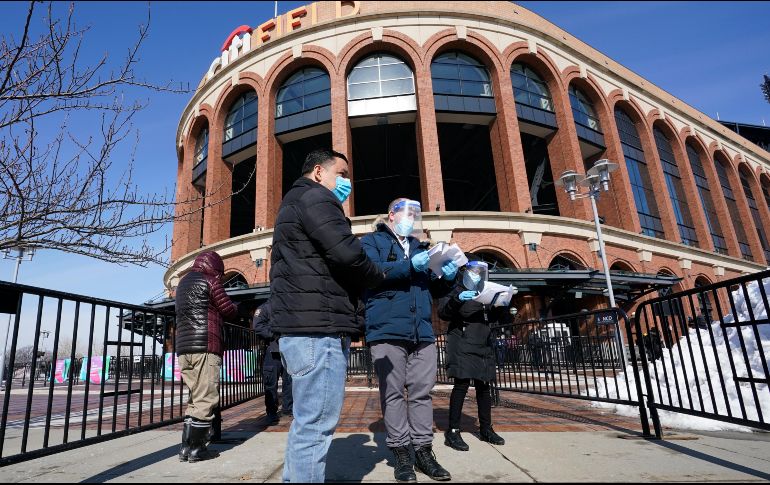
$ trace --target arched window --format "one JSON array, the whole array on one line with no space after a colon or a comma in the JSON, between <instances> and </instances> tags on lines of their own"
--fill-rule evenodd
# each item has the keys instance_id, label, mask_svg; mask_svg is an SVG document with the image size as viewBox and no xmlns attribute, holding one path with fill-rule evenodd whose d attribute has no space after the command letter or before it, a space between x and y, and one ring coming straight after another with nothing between
<instances>
[{"instance_id":1,"label":"arched window","mask_svg":"<svg viewBox=\"0 0 770 485\"><path fill-rule=\"evenodd\" d=\"M741 167L739 173L742 187L748 203L754 224L763 249L766 262L770 263L770 248L761 219L759 210L751 188L750 174L746 173L745 168Z\"/></svg>"},{"instance_id":2,"label":"arched window","mask_svg":"<svg viewBox=\"0 0 770 485\"><path fill-rule=\"evenodd\" d=\"M554 257L549 264L548 270L579 270L586 269L584 265L579 261L574 258L564 254L561 254Z\"/></svg>"},{"instance_id":3,"label":"arched window","mask_svg":"<svg viewBox=\"0 0 770 485\"><path fill-rule=\"evenodd\" d=\"M699 307L699 313L695 318L695 324L699 326L705 326L712 320L711 315L713 310L712 297L712 292L708 291L698 291L697 296ZM696 280L694 285L694 289L698 289L712 285L707 279L700 275Z\"/></svg>"},{"instance_id":4,"label":"arched window","mask_svg":"<svg viewBox=\"0 0 770 485\"><path fill-rule=\"evenodd\" d=\"M276 119L287 117L291 115L308 111L326 106L330 106L331 102L330 89L330 79L328 73L321 68L313 67L306 67L296 72L286 80L278 91L276 99Z\"/></svg>"},{"instance_id":5,"label":"arched window","mask_svg":"<svg viewBox=\"0 0 770 485\"><path fill-rule=\"evenodd\" d=\"M493 97L493 92L489 72L485 66L474 58L461 52L451 51L438 56L431 62L431 72L434 94L458 95L476 97Z\"/></svg>"},{"instance_id":6,"label":"arched window","mask_svg":"<svg viewBox=\"0 0 770 485\"><path fill-rule=\"evenodd\" d=\"M223 287L226 289L239 289L248 288L249 285L244 276L239 273L236 272L232 273L228 273L224 278Z\"/></svg>"},{"instance_id":7,"label":"arched window","mask_svg":"<svg viewBox=\"0 0 770 485\"><path fill-rule=\"evenodd\" d=\"M249 91L240 96L232 105L225 120L223 142L223 157L229 154L255 142L256 140L256 131L258 119L258 99L256 93Z\"/></svg>"},{"instance_id":8,"label":"arched window","mask_svg":"<svg viewBox=\"0 0 770 485\"><path fill-rule=\"evenodd\" d=\"M348 100L368 99L413 94L415 93L414 76L409 66L399 58L389 53L375 53L363 59L353 68L348 77L347 83L348 87Z\"/></svg>"},{"instance_id":9,"label":"arched window","mask_svg":"<svg viewBox=\"0 0 770 485\"><path fill-rule=\"evenodd\" d=\"M770 186L764 178L764 176L760 178L761 191L762 189L764 199L766 203L768 210L770 210Z\"/></svg>"},{"instance_id":10,"label":"arched window","mask_svg":"<svg viewBox=\"0 0 770 485\"><path fill-rule=\"evenodd\" d=\"M208 145L209 133L208 126L206 126L201 129L196 138L195 148L193 154L192 180L194 185L199 186L205 186L205 176L207 168Z\"/></svg>"},{"instance_id":11,"label":"arched window","mask_svg":"<svg viewBox=\"0 0 770 485\"><path fill-rule=\"evenodd\" d=\"M493 252L481 250L482 251L469 252L465 254L470 260L474 260L486 262L488 265L490 270L495 269L513 268L514 266L505 258Z\"/></svg>"},{"instance_id":12,"label":"arched window","mask_svg":"<svg viewBox=\"0 0 770 485\"><path fill-rule=\"evenodd\" d=\"M653 131L657 149L660 158L669 195L674 211L682 243L692 246L698 246L698 241L690 211L687 203L681 178L677 164L673 154L673 150L668 139L662 131L654 126Z\"/></svg>"},{"instance_id":13,"label":"arched window","mask_svg":"<svg viewBox=\"0 0 770 485\"><path fill-rule=\"evenodd\" d=\"M194 168L200 164L207 162L208 148L208 127L204 127L198 135L196 139L196 143L194 153L194 159L193 166Z\"/></svg>"},{"instance_id":14,"label":"arched window","mask_svg":"<svg viewBox=\"0 0 770 485\"><path fill-rule=\"evenodd\" d=\"M654 195L647 165L639 136L634 123L631 119L622 109L615 108L615 117L625 157L626 165L643 234L654 237L663 238L664 233Z\"/></svg>"},{"instance_id":15,"label":"arched window","mask_svg":"<svg viewBox=\"0 0 770 485\"><path fill-rule=\"evenodd\" d=\"M691 168L693 173L698 191L700 201L704 211L704 215L710 232L715 251L720 254L728 254L726 244L715 208L705 171L701 162L700 157L694 147L690 143L686 143L686 150Z\"/></svg>"},{"instance_id":16,"label":"arched window","mask_svg":"<svg viewBox=\"0 0 770 485\"><path fill-rule=\"evenodd\" d=\"M587 96L580 90L573 85L569 85L569 96L575 122L582 126L602 134L601 126L595 111L593 105Z\"/></svg>"},{"instance_id":17,"label":"arched window","mask_svg":"<svg viewBox=\"0 0 770 485\"><path fill-rule=\"evenodd\" d=\"M554 112L552 99L546 83L529 67L520 63L513 63L510 71L513 87L515 102L528 106L552 112Z\"/></svg>"},{"instance_id":18,"label":"arched window","mask_svg":"<svg viewBox=\"0 0 770 485\"><path fill-rule=\"evenodd\" d=\"M732 219L742 258L749 261L753 261L753 257L745 230L741 219L740 214L734 194L732 190L726 166L719 160L719 156L716 156L714 160L715 166L722 190L727 206L731 221Z\"/></svg>"}]
</instances>

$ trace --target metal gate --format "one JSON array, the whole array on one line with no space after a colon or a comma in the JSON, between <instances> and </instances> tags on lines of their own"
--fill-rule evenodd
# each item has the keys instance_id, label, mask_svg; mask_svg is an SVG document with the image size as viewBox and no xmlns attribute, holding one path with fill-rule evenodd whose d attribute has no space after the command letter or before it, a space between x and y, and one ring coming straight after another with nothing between
<instances>
[{"instance_id":1,"label":"metal gate","mask_svg":"<svg viewBox=\"0 0 770 485\"><path fill-rule=\"evenodd\" d=\"M5 357L4 390L0 423L0 466L35 458L183 421L187 390L181 380L178 358L175 352L175 316L172 312L0 281L0 324L8 317L10 344ZM226 409L263 395L262 372L263 342L249 329L226 324L223 333L225 349L220 382L220 407ZM26 361L17 364L17 355Z\"/></svg>"},{"instance_id":2,"label":"metal gate","mask_svg":"<svg viewBox=\"0 0 770 485\"><path fill-rule=\"evenodd\" d=\"M767 368L770 356L770 327L768 295L770 288L770 270L706 286L697 286L693 289L652 299L639 305L634 323L635 344L640 350L642 371L644 375L648 405L657 437L662 435L658 410L681 413L770 431L770 373Z\"/></svg>"}]
</instances>

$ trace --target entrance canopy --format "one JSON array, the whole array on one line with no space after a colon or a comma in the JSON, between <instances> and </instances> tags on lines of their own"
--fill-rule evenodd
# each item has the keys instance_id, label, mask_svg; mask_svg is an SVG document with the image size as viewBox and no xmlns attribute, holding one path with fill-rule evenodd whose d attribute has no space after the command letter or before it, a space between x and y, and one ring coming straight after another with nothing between
<instances>
[{"instance_id":1,"label":"entrance canopy","mask_svg":"<svg viewBox=\"0 0 770 485\"><path fill-rule=\"evenodd\" d=\"M603 295L607 287L603 271L592 269L541 269L537 268L519 269L503 269L497 268L490 270L489 280L501 284L507 285L511 284L519 288L519 294L528 293L552 296L567 293L573 294L579 292L585 295ZM612 286L617 300L622 301L633 301L648 293L671 287L681 281L680 277L613 270L610 274Z\"/></svg>"}]
</instances>

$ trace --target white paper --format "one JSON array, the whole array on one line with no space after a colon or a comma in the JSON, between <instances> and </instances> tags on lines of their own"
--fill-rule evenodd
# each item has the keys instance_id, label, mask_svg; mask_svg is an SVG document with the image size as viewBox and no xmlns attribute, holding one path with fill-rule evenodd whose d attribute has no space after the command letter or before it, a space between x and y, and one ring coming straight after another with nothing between
<instances>
[{"instance_id":1,"label":"white paper","mask_svg":"<svg viewBox=\"0 0 770 485\"><path fill-rule=\"evenodd\" d=\"M468 263L468 260L464 253L457 244L453 244L449 245L443 242L439 242L427 252L430 258L429 267L439 278L443 277L442 267L447 261L451 260L459 267L463 266Z\"/></svg>"},{"instance_id":2,"label":"white paper","mask_svg":"<svg viewBox=\"0 0 770 485\"><path fill-rule=\"evenodd\" d=\"M483 304L492 304L495 306L509 306L512 296L517 293L517 289L511 285L507 286L507 287L494 282L486 281L482 290L473 300Z\"/></svg>"}]
</instances>

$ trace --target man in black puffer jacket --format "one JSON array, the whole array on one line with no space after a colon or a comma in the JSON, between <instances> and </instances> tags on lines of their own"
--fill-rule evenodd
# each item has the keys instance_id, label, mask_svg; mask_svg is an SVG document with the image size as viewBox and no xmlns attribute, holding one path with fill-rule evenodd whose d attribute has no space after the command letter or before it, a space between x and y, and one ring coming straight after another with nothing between
<instances>
[{"instance_id":1,"label":"man in black puffer jacket","mask_svg":"<svg viewBox=\"0 0 770 485\"><path fill-rule=\"evenodd\" d=\"M225 292L221 282L224 275L224 264L222 258L214 251L205 251L197 256L191 270L181 279L176 291L176 351L179 356L180 368L184 382L189 388L189 398L179 457L181 461L194 462L212 457L206 449L212 422L219 404L219 377L224 347L222 325L223 319L234 319L237 315L237 308Z\"/></svg>"},{"instance_id":2,"label":"man in black puffer jacket","mask_svg":"<svg viewBox=\"0 0 770 485\"><path fill-rule=\"evenodd\" d=\"M350 335L359 335L364 327L363 305L359 298L365 288L375 288L383 279L382 273L363 251L361 244L351 231L350 222L345 216L341 204L350 193L351 185L347 178L348 164L344 155L328 150L315 150L307 155L301 176L284 197L276 220L272 247L270 276L271 294L270 299L274 331L280 335L280 351L286 368L292 379L294 421L291 426L286 449L283 480L294 482L324 482L326 456L342 407Z\"/></svg>"}]
</instances>

